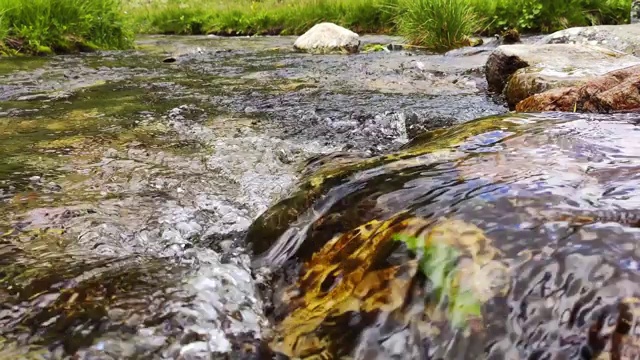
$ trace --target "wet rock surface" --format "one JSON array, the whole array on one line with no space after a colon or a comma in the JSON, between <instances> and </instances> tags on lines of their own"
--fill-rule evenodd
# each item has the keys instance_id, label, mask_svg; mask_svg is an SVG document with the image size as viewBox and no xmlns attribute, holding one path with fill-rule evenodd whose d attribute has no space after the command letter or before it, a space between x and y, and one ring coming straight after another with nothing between
<instances>
[{"instance_id":1,"label":"wet rock surface","mask_svg":"<svg viewBox=\"0 0 640 360\"><path fill-rule=\"evenodd\" d=\"M486 76L488 84L490 90L499 93L503 93L510 108L514 107L519 102L532 95L555 88L579 85L593 77L603 75L608 72L635 65L640 64L640 58L603 47L583 44L520 44L516 45L504 45L497 48L490 56L486 64Z\"/></svg>"},{"instance_id":2,"label":"wet rock surface","mask_svg":"<svg viewBox=\"0 0 640 360\"><path fill-rule=\"evenodd\" d=\"M13 61L0 71L0 277L0 356L10 358L77 359L167 358L199 359L257 357L270 331L256 287L263 282L259 273L252 273L250 258L243 241L246 229L272 202L288 194L299 177L299 164L309 158L341 150L348 154L328 162L316 159L314 167L325 168L399 148L408 140L406 123L433 128L507 110L487 97L481 69L486 53L456 58L401 51L343 56L315 56L292 52L293 38L151 37L139 40L139 50ZM390 43L393 39L382 37L361 37L362 42Z\"/></svg>"},{"instance_id":3,"label":"wet rock surface","mask_svg":"<svg viewBox=\"0 0 640 360\"><path fill-rule=\"evenodd\" d=\"M625 25L605 25L582 27L575 27L559 31L546 36L539 41L538 44L577 44L599 46L608 48L637 56L640 55L640 24L629 24Z\"/></svg>"},{"instance_id":4,"label":"wet rock surface","mask_svg":"<svg viewBox=\"0 0 640 360\"><path fill-rule=\"evenodd\" d=\"M315 161L296 191L255 220L246 238L258 255L252 266L273 272L272 283L262 291L271 302L266 313L275 326L269 347L288 358L421 359L571 359L634 358L638 353L638 335L632 330L638 321L640 259L637 249L639 223L637 173L639 162L638 114L598 115L550 113L529 115L515 114L486 118L423 134L397 151L363 159Z\"/></svg>"},{"instance_id":5,"label":"wet rock surface","mask_svg":"<svg viewBox=\"0 0 640 360\"><path fill-rule=\"evenodd\" d=\"M520 112L565 111L591 112L596 113L625 112L631 111L640 112L640 66L634 66L608 73L602 76L591 79L581 86L556 89L534 95L516 104L516 110Z\"/></svg>"}]
</instances>

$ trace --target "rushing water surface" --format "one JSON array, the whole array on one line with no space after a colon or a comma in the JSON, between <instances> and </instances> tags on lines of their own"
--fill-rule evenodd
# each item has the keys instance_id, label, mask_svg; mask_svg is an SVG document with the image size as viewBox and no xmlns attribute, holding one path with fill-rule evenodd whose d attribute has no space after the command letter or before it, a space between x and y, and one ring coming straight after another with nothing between
<instances>
[{"instance_id":1,"label":"rushing water surface","mask_svg":"<svg viewBox=\"0 0 640 360\"><path fill-rule=\"evenodd\" d=\"M429 126L471 119L475 116L505 111L482 94L482 81L477 71L483 56L450 59L401 52L364 54L356 56L310 56L291 52L292 38L150 37L139 41L139 50L27 59L0 59L0 302L0 358L165 358L198 359L257 356L269 327L256 286L262 279L251 273L250 258L243 246L244 231L269 205L289 192L299 177L298 165L311 156L342 150L368 155L395 148L406 141L405 118L432 117L423 122ZM452 75L461 81L438 90L432 84L448 84ZM369 37L364 40L388 42L396 39Z\"/></svg>"},{"instance_id":2,"label":"rushing water surface","mask_svg":"<svg viewBox=\"0 0 640 360\"><path fill-rule=\"evenodd\" d=\"M512 115L479 119L443 130L424 134L397 151L376 157L336 163L313 164L298 191L266 212L252 225L247 238L259 255L253 264L275 271L268 314L276 327L270 347L294 358L336 358L346 356L359 359L415 358L442 359L632 359L640 355L637 334L640 287L640 255L637 244L640 239L640 190L637 185L640 166L640 115L590 116L571 114Z\"/></svg>"},{"instance_id":3,"label":"rushing water surface","mask_svg":"<svg viewBox=\"0 0 640 360\"><path fill-rule=\"evenodd\" d=\"M136 51L0 61L0 359L180 359L302 357L477 359L558 358L632 358L638 351L634 337L639 255L635 246L638 222L638 118L565 114L485 116L507 111L485 95L481 69L487 56L481 48L440 56L400 51L341 56L314 56L290 52L292 38L151 37L140 40ZM364 37L364 41L388 43L394 38ZM422 128L434 130L407 141Z\"/></svg>"}]
</instances>

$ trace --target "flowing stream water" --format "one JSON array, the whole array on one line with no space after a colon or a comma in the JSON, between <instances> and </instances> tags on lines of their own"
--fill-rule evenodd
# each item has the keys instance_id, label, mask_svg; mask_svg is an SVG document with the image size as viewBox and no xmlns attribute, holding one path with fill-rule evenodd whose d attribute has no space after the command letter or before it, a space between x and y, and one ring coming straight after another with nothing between
<instances>
[{"instance_id":1,"label":"flowing stream water","mask_svg":"<svg viewBox=\"0 0 640 360\"><path fill-rule=\"evenodd\" d=\"M606 339L599 348L590 337L591 317L617 323L628 321L638 285L636 253L638 141L635 117L597 117L573 114L482 117L506 113L506 108L487 95L482 69L490 47L468 49L443 56L404 51L316 56L291 52L291 37L224 38L155 36L139 39L137 50L39 58L0 59L0 353L1 359L265 359L274 356L332 358L463 358L474 359L483 351L489 358L572 358L576 354L621 353ZM483 243L481 267L496 263L488 296L483 296L484 331L451 329L424 302L425 277L410 250L391 241L388 228L414 235L441 228L446 242L459 245L463 237ZM399 39L366 35L363 42L387 44ZM339 251L332 247L344 241L355 245ZM459 235L463 228L474 236Z\"/></svg>"}]
</instances>

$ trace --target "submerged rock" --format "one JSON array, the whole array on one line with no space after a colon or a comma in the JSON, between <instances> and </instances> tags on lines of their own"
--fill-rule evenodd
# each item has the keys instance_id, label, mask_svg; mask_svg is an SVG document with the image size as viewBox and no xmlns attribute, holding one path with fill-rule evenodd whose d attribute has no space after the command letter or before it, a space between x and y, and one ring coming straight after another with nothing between
<instances>
[{"instance_id":1,"label":"submerged rock","mask_svg":"<svg viewBox=\"0 0 640 360\"><path fill-rule=\"evenodd\" d=\"M483 118L465 124L425 133L397 152L370 158L354 158L316 165L293 194L265 212L250 228L246 237L256 253L254 266L271 270L274 277L263 293L273 302L269 315L276 333L268 345L274 352L293 358L352 359L405 358L435 359L578 358L587 354L590 359L636 352L638 337L619 324L637 324L640 289L640 260L635 245L639 239L640 214L634 207L640 199L637 183L639 140L635 130L640 117L522 115Z\"/></svg>"},{"instance_id":2,"label":"submerged rock","mask_svg":"<svg viewBox=\"0 0 640 360\"><path fill-rule=\"evenodd\" d=\"M519 45L504 45L499 47L489 56L485 68L489 90L500 93L504 93L508 105L512 108L519 102L532 95L555 88L571 86L582 84L590 78L633 65L640 64L640 58L597 46L569 44L531 45L517 44Z\"/></svg>"},{"instance_id":3,"label":"submerged rock","mask_svg":"<svg viewBox=\"0 0 640 360\"><path fill-rule=\"evenodd\" d=\"M514 44L521 42L521 39L520 34L517 29L512 28L505 31L501 34L502 38L503 44L507 45Z\"/></svg>"},{"instance_id":4,"label":"submerged rock","mask_svg":"<svg viewBox=\"0 0 640 360\"><path fill-rule=\"evenodd\" d=\"M313 53L331 53L340 52L353 53L357 52L360 44L359 35L349 30L332 23L318 23L310 29L296 40L293 46L297 50Z\"/></svg>"},{"instance_id":5,"label":"submerged rock","mask_svg":"<svg viewBox=\"0 0 640 360\"><path fill-rule=\"evenodd\" d=\"M253 220L277 198L286 195L299 177L293 164L310 156L343 149L347 154L311 161L305 170L313 174L334 172L406 142L406 128L437 126L435 119L469 120L480 115L505 111L469 82L478 80L487 55L450 57L400 52L371 53L364 57L314 56L271 49L291 47L293 37L224 38L156 36L143 40L141 51L51 57L44 66L41 59L20 59L1 75L0 98L7 100L0 105L0 200L0 359L42 358L115 359L131 358L196 359L272 359L261 346L270 333L254 286L263 285L259 272L251 274L250 261L241 238ZM13 101L22 95L68 90L72 96L61 101ZM367 36L361 40L383 44L399 42L395 39ZM175 65L160 62L169 54L177 55Z\"/></svg>"},{"instance_id":6,"label":"submerged rock","mask_svg":"<svg viewBox=\"0 0 640 360\"><path fill-rule=\"evenodd\" d=\"M534 95L516 104L516 110L520 112L563 111L571 111L605 113L619 111L640 111L640 65L615 71L589 80L584 84L579 86L560 88Z\"/></svg>"},{"instance_id":7,"label":"submerged rock","mask_svg":"<svg viewBox=\"0 0 640 360\"><path fill-rule=\"evenodd\" d=\"M624 25L604 25L580 27L575 27L561 30L546 36L537 42L539 44L561 44L594 45L604 47L634 55L640 55L640 24L628 24Z\"/></svg>"},{"instance_id":8,"label":"submerged rock","mask_svg":"<svg viewBox=\"0 0 640 360\"><path fill-rule=\"evenodd\" d=\"M420 115L416 113L405 113L405 126L408 139L412 139L418 136L428 130L432 130L439 127L450 126L459 122L454 117L448 116L443 116L438 114Z\"/></svg>"},{"instance_id":9,"label":"submerged rock","mask_svg":"<svg viewBox=\"0 0 640 360\"><path fill-rule=\"evenodd\" d=\"M500 291L500 286L489 287L486 276L493 271L494 276L507 268L495 267L494 258L498 253L478 227L461 221L445 220L433 226L421 218L405 218L400 217L381 222L374 220L340 236L333 238L304 265L306 272L297 284L287 289L283 296L289 299L286 316L276 329L279 335L273 343L274 351L292 357L305 357L312 354L318 355L318 339L329 346L320 353L330 358L350 347L357 338L357 333L345 334L343 325L349 324L357 327L369 321L360 312L367 313L381 310L391 314L388 325L398 327L416 325L420 322L402 313L408 292L418 291L413 280L422 269L419 259L406 258L406 262L389 264L388 257L395 241L394 236L398 234L417 236L424 242L418 246L425 247L437 244L449 246L462 252L469 258L465 270L451 274L454 282L459 283L481 301L488 299L494 291ZM394 352L398 347L398 339L392 339L381 345L378 351L385 350L396 356L401 355L408 358L421 358L418 344L412 344L414 348ZM363 334L364 339L355 351L356 358L367 359L367 353L373 352L366 340L377 342L381 334L375 330ZM445 320L448 308L434 307L420 309L430 314L435 323ZM480 331L480 318L473 318L477 323L473 331ZM414 295L429 297L425 292ZM436 331L436 323L431 331Z\"/></svg>"}]
</instances>

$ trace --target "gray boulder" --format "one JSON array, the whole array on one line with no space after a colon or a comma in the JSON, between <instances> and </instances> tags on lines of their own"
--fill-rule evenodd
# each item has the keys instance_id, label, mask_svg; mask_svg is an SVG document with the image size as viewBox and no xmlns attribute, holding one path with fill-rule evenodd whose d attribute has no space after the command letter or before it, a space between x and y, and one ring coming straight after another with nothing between
<instances>
[{"instance_id":1,"label":"gray boulder","mask_svg":"<svg viewBox=\"0 0 640 360\"><path fill-rule=\"evenodd\" d=\"M294 49L307 52L324 54L329 53L354 53L358 52L360 42L359 35L349 30L332 23L319 23L314 26L296 40L294 44Z\"/></svg>"},{"instance_id":2,"label":"gray boulder","mask_svg":"<svg viewBox=\"0 0 640 360\"><path fill-rule=\"evenodd\" d=\"M640 55L640 23L620 25L605 25L568 28L548 35L538 41L538 44L578 44L593 45L605 47L637 56ZM638 2L636 11L640 11L640 0Z\"/></svg>"}]
</instances>

